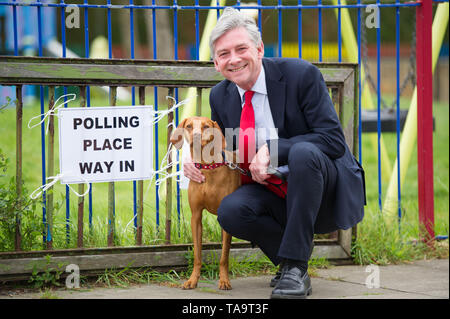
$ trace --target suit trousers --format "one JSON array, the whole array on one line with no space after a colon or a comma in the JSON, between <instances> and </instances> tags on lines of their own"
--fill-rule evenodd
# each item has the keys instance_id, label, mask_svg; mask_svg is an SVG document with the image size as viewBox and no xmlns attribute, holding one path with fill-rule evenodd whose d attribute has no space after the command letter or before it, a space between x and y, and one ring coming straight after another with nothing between
<instances>
[{"instance_id":1,"label":"suit trousers","mask_svg":"<svg viewBox=\"0 0 450 319\"><path fill-rule=\"evenodd\" d=\"M313 144L308 142L299 142L290 147L288 159L289 173L287 181L288 187L286 199L281 198L269 190L263 185L256 183L243 185L234 192L223 199L218 210L218 221L222 228L234 237L247 240L258 246L276 266L284 259L290 259L308 261L310 257L314 233L327 233L337 230L332 210L334 200L337 174L334 162Z\"/></svg>"}]
</instances>

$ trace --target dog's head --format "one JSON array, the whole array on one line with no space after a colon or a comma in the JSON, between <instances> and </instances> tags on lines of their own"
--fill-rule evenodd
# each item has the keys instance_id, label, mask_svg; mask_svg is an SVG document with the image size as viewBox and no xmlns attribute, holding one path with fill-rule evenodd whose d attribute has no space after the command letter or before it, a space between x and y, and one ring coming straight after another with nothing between
<instances>
[{"instance_id":1,"label":"dog's head","mask_svg":"<svg viewBox=\"0 0 450 319\"><path fill-rule=\"evenodd\" d=\"M184 138L190 146L194 161L199 163L201 158L205 162L210 162L215 160L213 159L204 158L212 155L214 157L221 154L221 151L225 149L226 144L225 139L217 122L205 117L190 117L181 121L176 129L172 134L169 141L178 149L182 148Z\"/></svg>"}]
</instances>

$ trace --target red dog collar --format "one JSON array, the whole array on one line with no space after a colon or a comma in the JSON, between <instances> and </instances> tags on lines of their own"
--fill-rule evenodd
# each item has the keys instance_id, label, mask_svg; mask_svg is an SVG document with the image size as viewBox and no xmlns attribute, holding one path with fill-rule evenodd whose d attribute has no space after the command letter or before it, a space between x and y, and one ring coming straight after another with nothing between
<instances>
[{"instance_id":1,"label":"red dog collar","mask_svg":"<svg viewBox=\"0 0 450 319\"><path fill-rule=\"evenodd\" d=\"M196 163L194 164L197 169L214 169L219 167L225 165L225 163L221 163L205 164Z\"/></svg>"}]
</instances>

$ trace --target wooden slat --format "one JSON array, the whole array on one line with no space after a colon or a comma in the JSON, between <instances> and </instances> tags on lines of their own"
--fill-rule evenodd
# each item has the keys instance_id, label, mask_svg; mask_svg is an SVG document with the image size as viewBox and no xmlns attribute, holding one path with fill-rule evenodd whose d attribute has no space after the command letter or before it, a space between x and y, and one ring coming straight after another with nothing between
<instances>
[{"instance_id":1,"label":"wooden slat","mask_svg":"<svg viewBox=\"0 0 450 319\"><path fill-rule=\"evenodd\" d=\"M136 240L136 245L142 245L142 241L143 221L143 182L144 181L140 180L137 183L137 219ZM145 88L146 87L143 86L139 87L139 104L141 105L145 105Z\"/></svg>"},{"instance_id":2,"label":"wooden slat","mask_svg":"<svg viewBox=\"0 0 450 319\"><path fill-rule=\"evenodd\" d=\"M115 60L77 59L25 58L1 58L0 60L0 68L2 72L0 83L9 84L25 83L30 84L43 84L90 85L109 85L124 86L151 85L185 87L195 86L212 87L224 78L215 70L212 63L204 62L151 61Z\"/></svg>"},{"instance_id":3,"label":"wooden slat","mask_svg":"<svg viewBox=\"0 0 450 319\"><path fill-rule=\"evenodd\" d=\"M345 230L338 230L338 241L343 250L347 255L347 257L351 257L351 253L352 235L352 228Z\"/></svg>"},{"instance_id":4,"label":"wooden slat","mask_svg":"<svg viewBox=\"0 0 450 319\"><path fill-rule=\"evenodd\" d=\"M172 178L167 178L166 183L166 216L165 227L165 243L170 245L171 239L171 226L172 204ZM167 173L169 176L172 172L172 168L171 166L172 162L171 149L169 149L170 141L170 137L174 128L170 124L167 129L167 148L169 153L168 156L168 160L167 164L168 166ZM175 104L174 99L173 101L174 95L174 88L169 88L168 96L170 97L168 100L168 109L172 108ZM168 124L172 123L174 116L172 111L168 115Z\"/></svg>"},{"instance_id":5,"label":"wooden slat","mask_svg":"<svg viewBox=\"0 0 450 319\"><path fill-rule=\"evenodd\" d=\"M179 251L145 252L138 253L134 252L118 254L87 255L71 256L61 256L51 257L49 266L45 257L33 258L9 259L0 260L0 277L23 274L30 274L33 269L40 271L44 271L48 266L64 270L67 265L72 264L78 265L82 274L87 271L110 269L150 267L185 267L189 265L186 256L187 251L183 250L177 250ZM241 260L245 258L254 257L261 258L263 254L259 249L245 248L231 249L231 256ZM220 256L221 250L217 249L211 250L207 249L203 251L203 261L208 263L211 262L211 256Z\"/></svg>"},{"instance_id":6,"label":"wooden slat","mask_svg":"<svg viewBox=\"0 0 450 319\"><path fill-rule=\"evenodd\" d=\"M188 266L188 262L186 254L190 245L179 245L178 249L163 250L165 249L134 249L118 251L113 250L109 253L95 253L91 252L86 254L66 255L60 254L52 255L50 261L50 266L64 269L69 264L75 264L79 266L82 274L92 270L117 269L128 267L130 268L149 267L184 267ZM4 279L10 276L29 275L34 269L43 271L48 266L46 256L33 256L33 253L28 256L21 258L0 258L0 278ZM348 256L341 246L334 244L328 245L315 245L312 255L314 257L325 257L332 261L337 260L347 259ZM248 245L236 245L233 243L230 253L231 257L239 261L246 258L259 259L264 255L259 248L249 248ZM212 259L221 254L220 246L205 245L203 251L202 258L204 263L211 263ZM164 247L173 248L170 245Z\"/></svg>"},{"instance_id":7,"label":"wooden slat","mask_svg":"<svg viewBox=\"0 0 450 319\"><path fill-rule=\"evenodd\" d=\"M108 246L115 246L115 186L114 182L109 182L108 185L108 225L107 242ZM115 107L117 100L117 87L111 85L110 92L110 105Z\"/></svg>"},{"instance_id":8,"label":"wooden slat","mask_svg":"<svg viewBox=\"0 0 450 319\"><path fill-rule=\"evenodd\" d=\"M53 231L53 213L54 209L53 196L53 191L54 185L47 189L46 200L46 205L47 227L47 238L46 243L47 249L52 249L54 232ZM55 165L54 158L54 116L49 116L48 133L48 137L47 154L48 158L47 163L47 172L48 176L54 176L55 174L54 163ZM49 111L54 109L55 97L55 86L49 86Z\"/></svg>"},{"instance_id":9,"label":"wooden slat","mask_svg":"<svg viewBox=\"0 0 450 319\"><path fill-rule=\"evenodd\" d=\"M358 98L357 91L355 92L355 84L358 81L357 76L356 67L348 78L343 78L343 81L338 92L339 98L340 108L338 113L341 124L345 138L347 144L351 152L356 156L358 156L357 144L358 138Z\"/></svg>"},{"instance_id":10,"label":"wooden slat","mask_svg":"<svg viewBox=\"0 0 450 319\"><path fill-rule=\"evenodd\" d=\"M16 210L21 212L22 182L22 137L23 115L22 88L22 86L17 86L16 89L16 186L17 202L17 206ZM15 223L15 250L17 251L21 250L21 223L20 214L16 214Z\"/></svg>"},{"instance_id":11,"label":"wooden slat","mask_svg":"<svg viewBox=\"0 0 450 319\"><path fill-rule=\"evenodd\" d=\"M69 59L22 57L4 57L0 58L0 68L3 72L0 76L0 84L7 84L12 85L17 84L94 85L136 86L147 85L153 85L171 87L212 87L223 79L222 75L216 71L212 62L190 61L138 60L124 60L116 59L112 60L92 59ZM321 71L327 84L341 83L354 73L355 64L345 63L314 63Z\"/></svg>"},{"instance_id":12,"label":"wooden slat","mask_svg":"<svg viewBox=\"0 0 450 319\"><path fill-rule=\"evenodd\" d=\"M117 254L126 253L160 252L167 251L184 251L186 252L192 248L192 244L173 244L169 245L155 245L141 246L107 247L85 248L78 248L56 249L49 251L45 250L29 251L16 251L0 252L0 269L1 267L1 260L28 258L37 258L44 257L49 254L52 256L69 256L92 255ZM248 248L252 247L250 242L232 242L232 248ZM208 249L220 249L221 243L210 243L203 243L203 248Z\"/></svg>"},{"instance_id":13,"label":"wooden slat","mask_svg":"<svg viewBox=\"0 0 450 319\"><path fill-rule=\"evenodd\" d=\"M78 196L78 209L77 232L77 247L81 248L83 245L84 223L84 196L80 196L79 198ZM86 107L86 86L81 86L80 89L80 107ZM78 186L78 192L79 194L83 194L85 192L84 187L85 189L85 184L81 182Z\"/></svg>"},{"instance_id":14,"label":"wooden slat","mask_svg":"<svg viewBox=\"0 0 450 319\"><path fill-rule=\"evenodd\" d=\"M197 95L196 108L196 116L201 116L202 106L202 90L201 88L197 88L196 91Z\"/></svg>"}]
</instances>

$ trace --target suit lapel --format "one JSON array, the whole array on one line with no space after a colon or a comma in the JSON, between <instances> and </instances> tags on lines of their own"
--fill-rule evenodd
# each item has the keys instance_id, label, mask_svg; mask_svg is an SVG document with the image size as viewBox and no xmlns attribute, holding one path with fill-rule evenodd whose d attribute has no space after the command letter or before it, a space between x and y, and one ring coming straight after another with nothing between
<instances>
[{"instance_id":1,"label":"suit lapel","mask_svg":"<svg viewBox=\"0 0 450 319\"><path fill-rule=\"evenodd\" d=\"M279 69L274 62L268 59L263 59L263 65L265 69L266 79L266 84L268 97L271 111L274 122L275 127L278 128L278 132L279 136L283 136L284 131L284 123L286 103L286 85L282 78L282 75Z\"/></svg>"},{"instance_id":2,"label":"suit lapel","mask_svg":"<svg viewBox=\"0 0 450 319\"><path fill-rule=\"evenodd\" d=\"M225 101L224 105L228 105L229 109L226 113L228 119L228 123L230 128L238 128L240 125L240 119L242 110L241 101L238 90L235 84L229 82L226 95L225 94L224 101Z\"/></svg>"}]
</instances>

